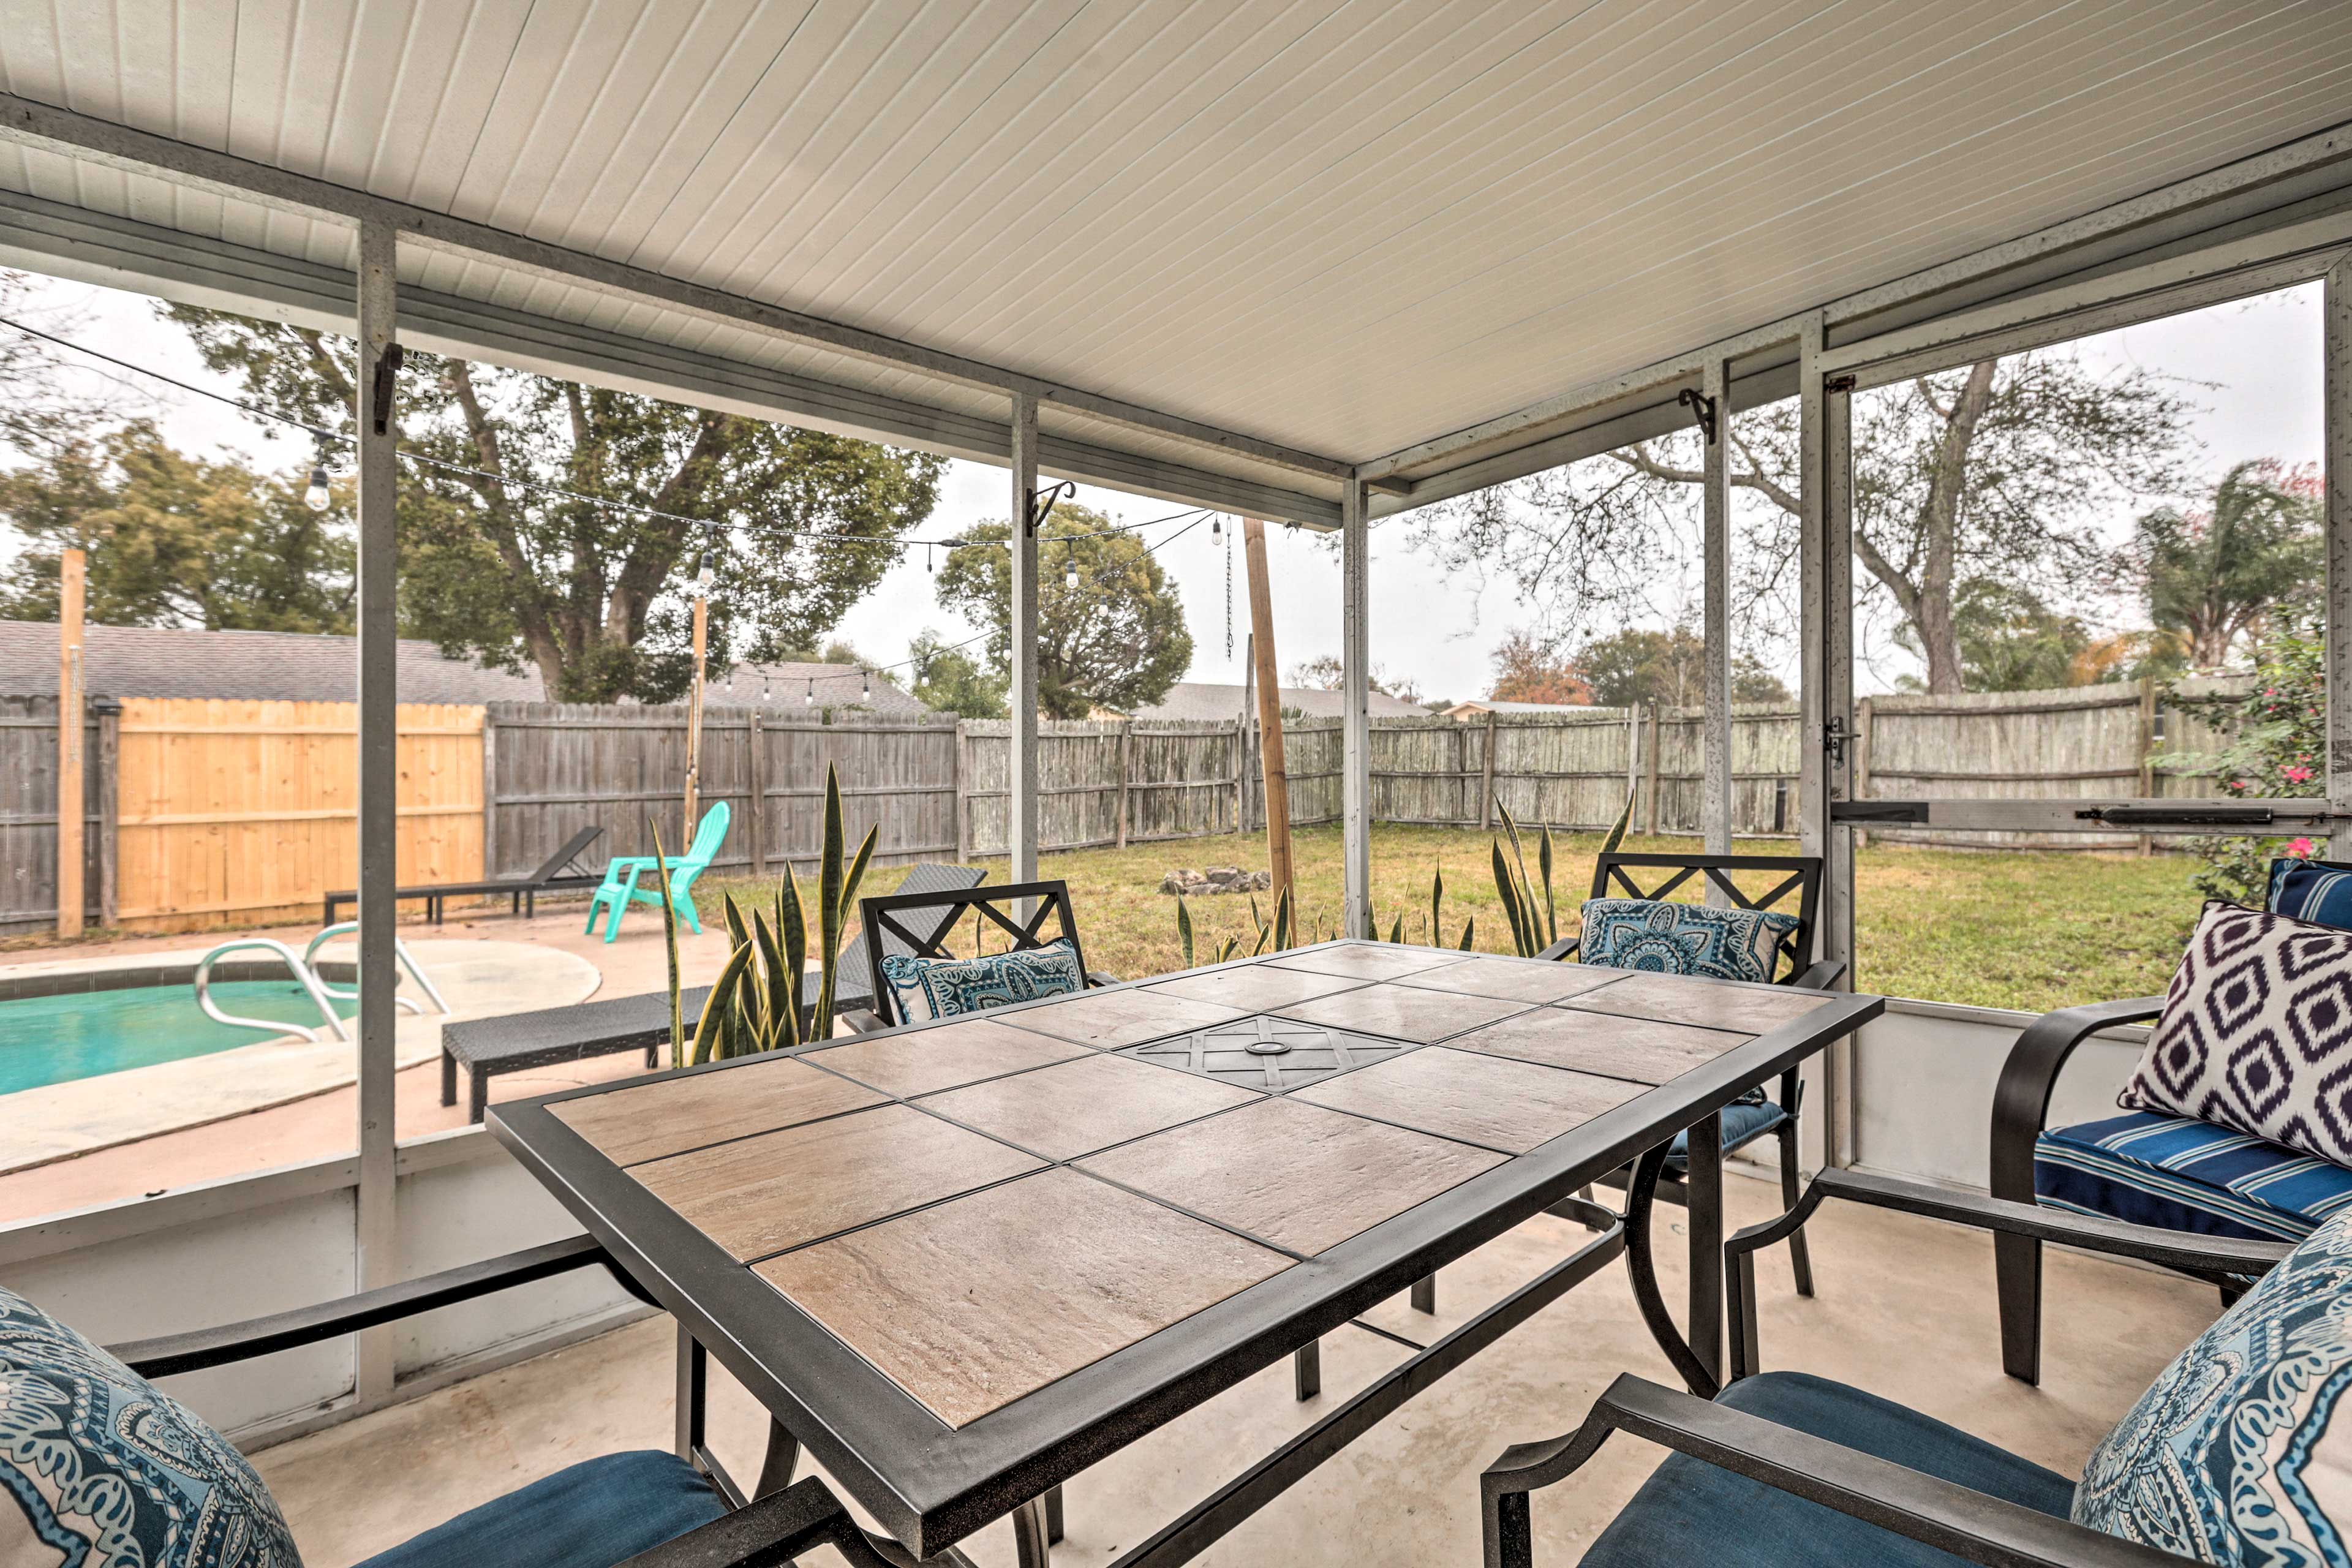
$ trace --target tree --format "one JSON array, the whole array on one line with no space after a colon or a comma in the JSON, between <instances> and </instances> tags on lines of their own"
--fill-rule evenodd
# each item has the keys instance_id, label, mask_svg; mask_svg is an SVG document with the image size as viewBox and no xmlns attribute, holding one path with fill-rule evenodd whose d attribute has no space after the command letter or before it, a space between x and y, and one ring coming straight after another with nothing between
<instances>
[{"instance_id":1,"label":"tree","mask_svg":"<svg viewBox=\"0 0 2352 1568\"><path fill-rule=\"evenodd\" d=\"M707 555L713 573L709 621L712 663L772 659L781 648L811 647L879 580L898 553L894 541L932 512L943 460L844 437L413 352L402 371L399 411L404 462L398 517L404 627L506 668L536 667L553 700L673 700L690 681L688 583ZM353 344L309 328L170 305L163 312L189 331L208 366L239 380L247 395L282 414L348 435L352 426Z\"/></svg>"},{"instance_id":2,"label":"tree","mask_svg":"<svg viewBox=\"0 0 2352 1568\"><path fill-rule=\"evenodd\" d=\"M1293 667L1286 679L1289 687L1337 691L1344 687L1343 661L1334 655L1319 655ZM1391 678L1381 664L1374 662L1368 672L1368 689L1415 704L1423 703L1417 680L1410 677Z\"/></svg>"},{"instance_id":3,"label":"tree","mask_svg":"<svg viewBox=\"0 0 2352 1568\"><path fill-rule=\"evenodd\" d=\"M2158 629L2179 637L2190 669L2209 673L2221 669L2241 643L2260 641L2265 624L2282 604L2311 595L2325 572L2321 528L2325 482L2311 466L2289 470L2274 458L2239 463L2218 482L2209 506L2186 511L2168 505L2140 516L2125 559L2144 583L2151 621Z\"/></svg>"},{"instance_id":4,"label":"tree","mask_svg":"<svg viewBox=\"0 0 2352 1568\"><path fill-rule=\"evenodd\" d=\"M304 477L266 478L233 458L208 462L172 448L151 423L141 419L98 438L74 437L33 465L0 475L0 510L24 544L0 584L0 613L17 618L55 619L63 550L79 546L89 552L88 614L102 625L348 633L352 626L353 566L351 493L344 486L321 513L303 503Z\"/></svg>"},{"instance_id":5,"label":"tree","mask_svg":"<svg viewBox=\"0 0 2352 1568\"><path fill-rule=\"evenodd\" d=\"M1096 704L1124 710L1156 703L1188 669L1193 651L1179 591L1141 541L1097 511L1065 501L1039 530L1039 704L1050 718L1083 718ZM1009 668L1011 649L1010 525L997 521L982 523L961 534L938 573L937 601L990 633L989 658L999 669ZM1079 579L1074 588L1066 583L1066 568L1074 560Z\"/></svg>"},{"instance_id":6,"label":"tree","mask_svg":"<svg viewBox=\"0 0 2352 1568\"><path fill-rule=\"evenodd\" d=\"M1914 379L1854 398L1852 483L1854 549L1871 589L1909 630L1925 663L1927 689L1951 693L1966 687L1956 616L1958 588L1975 579L2083 583L2105 579L2108 552L2085 518L2085 501L2102 493L2156 494L2176 489L2189 406L2147 372L2096 374L2060 351L2032 353ZM1677 584L1694 552L1702 447L1695 430L1631 447L1426 510L1417 535L1422 547L1450 572L1503 571L1561 633L1571 633L1611 612L1626 620L1667 608L1653 599L1660 584ZM1726 420L1733 486L1770 504L1735 508L1734 625L1748 647L1786 636L1793 625L1797 528L1801 509L1799 407L1793 398Z\"/></svg>"},{"instance_id":7,"label":"tree","mask_svg":"<svg viewBox=\"0 0 2352 1568\"><path fill-rule=\"evenodd\" d=\"M2087 667L2102 662L2089 629L2079 617L2053 610L2030 590L2006 583L1977 578L1962 586L1955 599L1954 620L1965 689L1973 691L2018 691L2095 683ZM1917 652L1915 636L1908 626L1897 629L1897 640ZM1923 682L1906 676L1899 684L1910 689L1926 689Z\"/></svg>"},{"instance_id":8,"label":"tree","mask_svg":"<svg viewBox=\"0 0 2352 1568\"><path fill-rule=\"evenodd\" d=\"M1497 675L1487 695L1495 700L1589 706L1593 701L1591 685L1553 644L1536 637L1522 630L1513 630L1493 652Z\"/></svg>"},{"instance_id":9,"label":"tree","mask_svg":"<svg viewBox=\"0 0 2352 1568\"><path fill-rule=\"evenodd\" d=\"M927 627L908 646L915 678L911 689L915 697L935 710L974 719L1001 719L1008 717L1005 698L1008 681L1003 671L988 671L966 648L946 646L937 633Z\"/></svg>"},{"instance_id":10,"label":"tree","mask_svg":"<svg viewBox=\"0 0 2352 1568\"><path fill-rule=\"evenodd\" d=\"M2226 798L2247 799L2314 797L2326 793L2326 716L2324 634L2315 605L2285 604L2255 647L2253 678L2243 693L2199 697L2174 692L2172 704L2199 715L2225 738L2221 750L2206 753L2173 753L2158 763L2168 773L2215 779ZM2205 866L2190 880L2205 895L2261 908L2266 889L2268 861L2275 856L2310 857L2315 850L2311 839L2211 837L2193 841Z\"/></svg>"},{"instance_id":11,"label":"tree","mask_svg":"<svg viewBox=\"0 0 2352 1568\"><path fill-rule=\"evenodd\" d=\"M1642 703L1670 707L1701 707L1705 697L1705 648L1702 637L1686 625L1669 631L1628 629L1585 644L1575 656L1572 666L1588 681L1592 701L1602 706L1627 706ZM1738 656L1731 667L1731 700L1736 703L1784 702L1790 697L1783 682L1749 656Z\"/></svg>"},{"instance_id":12,"label":"tree","mask_svg":"<svg viewBox=\"0 0 2352 1568\"><path fill-rule=\"evenodd\" d=\"M0 330L0 446L39 462L58 459L72 446L94 439L94 432L127 397L144 397L143 389L118 384L98 396L79 383L93 370L89 362L74 360L47 342L25 332ZM40 323L41 329L69 339L81 323L75 314L43 309L38 282L26 273L0 268L0 313L14 321Z\"/></svg>"}]
</instances>

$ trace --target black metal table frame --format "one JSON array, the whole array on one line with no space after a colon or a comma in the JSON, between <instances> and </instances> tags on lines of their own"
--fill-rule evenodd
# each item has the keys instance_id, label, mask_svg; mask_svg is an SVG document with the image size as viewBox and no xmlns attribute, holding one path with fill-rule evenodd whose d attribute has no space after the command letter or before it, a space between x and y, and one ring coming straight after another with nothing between
<instances>
[{"instance_id":1,"label":"black metal table frame","mask_svg":"<svg viewBox=\"0 0 2352 1568\"><path fill-rule=\"evenodd\" d=\"M950 1429L833 1334L610 1162L549 1110L553 1103L604 1091L597 1085L494 1107L491 1130L680 1326L680 1447L698 1449L700 1358L712 1355L769 1410L777 1430L756 1496L785 1477L802 1445L917 1557L934 1557L987 1523L1018 1511L1024 1561L1042 1549L1047 1492L1129 1443L1325 1335L1539 1213L1557 1212L1605 1228L1575 1254L1388 1373L1119 1560L1118 1568L1170 1568L1192 1557L1397 1407L1621 1253L1626 1254L1646 1321L1694 1391L1712 1394L1721 1363L1720 1142L1716 1115L1739 1095L1797 1065L1884 1011L1881 998L1825 992L1823 1005L1512 1159L958 1429ZM1706 1354L1675 1333L1658 1293L1646 1234L1651 1199L1672 1138L1690 1132L1695 1333ZM1580 1188L1632 1164L1623 1217L1577 1198ZM681 1069L669 1076L732 1069L740 1060ZM1000 1011L998 1016L1057 1004L1057 997Z\"/></svg>"}]
</instances>

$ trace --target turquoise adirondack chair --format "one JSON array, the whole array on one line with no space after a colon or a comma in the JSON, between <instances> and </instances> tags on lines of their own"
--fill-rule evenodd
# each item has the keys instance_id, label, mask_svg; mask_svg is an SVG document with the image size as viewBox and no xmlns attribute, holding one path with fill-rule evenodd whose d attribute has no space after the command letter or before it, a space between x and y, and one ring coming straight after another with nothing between
<instances>
[{"instance_id":1,"label":"turquoise adirondack chair","mask_svg":"<svg viewBox=\"0 0 2352 1568\"><path fill-rule=\"evenodd\" d=\"M658 907L662 892L637 886L640 876L658 876L656 859L650 856L616 858L606 866L603 882L593 895L585 931L593 934L600 913L606 918L604 940L609 943L616 938L623 913L633 901ZM670 905L697 935L700 931L698 912L690 896L691 885L721 848L730 820L730 805L722 802L713 805L702 818L686 855L668 860Z\"/></svg>"}]
</instances>

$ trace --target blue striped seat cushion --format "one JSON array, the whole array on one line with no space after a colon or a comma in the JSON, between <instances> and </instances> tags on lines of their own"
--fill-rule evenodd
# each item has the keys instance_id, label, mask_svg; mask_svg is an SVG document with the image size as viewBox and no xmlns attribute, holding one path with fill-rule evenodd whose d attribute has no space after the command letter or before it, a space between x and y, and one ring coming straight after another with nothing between
<instances>
[{"instance_id":1,"label":"blue striped seat cushion","mask_svg":"<svg viewBox=\"0 0 2352 1568\"><path fill-rule=\"evenodd\" d=\"M2229 1128L2147 1111L2135 1111L2104 1120L2044 1131L2036 1142L2035 1172L2036 1194L2045 1205L2197 1234L2239 1238L2298 1240L2312 1232L2321 1221L2352 1205L2352 1171Z\"/></svg>"},{"instance_id":2,"label":"blue striped seat cushion","mask_svg":"<svg viewBox=\"0 0 2352 1568\"><path fill-rule=\"evenodd\" d=\"M2265 905L2270 912L2338 929L2352 930L2352 866L2307 858L2283 858L2272 860Z\"/></svg>"}]
</instances>

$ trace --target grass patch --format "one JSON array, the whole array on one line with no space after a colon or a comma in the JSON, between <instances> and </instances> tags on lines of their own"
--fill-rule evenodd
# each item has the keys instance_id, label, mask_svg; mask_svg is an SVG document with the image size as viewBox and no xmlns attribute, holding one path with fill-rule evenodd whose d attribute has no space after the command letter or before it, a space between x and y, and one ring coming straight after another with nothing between
<instances>
[{"instance_id":1,"label":"grass patch","mask_svg":"<svg viewBox=\"0 0 2352 1568\"><path fill-rule=\"evenodd\" d=\"M2030 1011L2162 992L2201 902L2187 882L2193 862L2184 857L2063 853L1983 853L1870 846L1857 864L1857 988L1882 994ZM1173 866L1264 865L1263 837L1227 836L1044 856L1040 875L1069 882L1089 965L1130 979L1181 968L1173 898L1157 892L1162 875ZM1444 873L1441 941L1454 946L1466 920L1475 920L1477 951L1511 951L1492 877L1487 834L1473 830L1382 824L1374 830L1372 894L1381 932L1402 913L1407 941L1427 942L1431 873ZM1342 901L1341 832L1329 826L1298 830L1294 839L1301 940L1318 940L1337 927ZM1208 962L1225 935L1240 937L1244 952L1255 937L1246 898L1222 896L1190 900L1199 960ZM1590 885L1601 834L1559 837L1554 881L1563 932ZM720 889L766 898L772 884L706 877L704 909L715 912ZM1695 838L1634 837L1628 850L1696 853ZM904 872L871 870L863 892L877 897L895 889ZM1272 902L1261 894L1257 908L1271 920ZM992 862L992 880L1004 876L1002 861Z\"/></svg>"}]
</instances>

